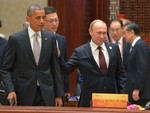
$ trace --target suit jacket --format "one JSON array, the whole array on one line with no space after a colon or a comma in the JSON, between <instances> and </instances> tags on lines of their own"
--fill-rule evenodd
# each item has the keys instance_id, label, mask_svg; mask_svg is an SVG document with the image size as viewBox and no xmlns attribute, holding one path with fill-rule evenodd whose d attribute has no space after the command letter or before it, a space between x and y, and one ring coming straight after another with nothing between
<instances>
[{"instance_id":1,"label":"suit jacket","mask_svg":"<svg viewBox=\"0 0 150 113\"><path fill-rule=\"evenodd\" d=\"M126 42L125 38L123 38L123 63L126 64L127 60L130 50L130 44Z\"/></svg>"},{"instance_id":2,"label":"suit jacket","mask_svg":"<svg viewBox=\"0 0 150 113\"><path fill-rule=\"evenodd\" d=\"M58 42L58 46L60 51L61 51L61 55L65 61L66 63L68 58L67 49L67 42L65 37L59 34L56 34L57 37L56 38ZM69 92L69 76L65 75L61 69L62 78L64 85L64 92L67 93Z\"/></svg>"},{"instance_id":3,"label":"suit jacket","mask_svg":"<svg viewBox=\"0 0 150 113\"><path fill-rule=\"evenodd\" d=\"M125 38L123 38L123 49L122 47L123 51L123 62L125 65L129 54L130 48L130 44L126 42ZM111 37L109 41L112 42Z\"/></svg>"},{"instance_id":4,"label":"suit jacket","mask_svg":"<svg viewBox=\"0 0 150 113\"><path fill-rule=\"evenodd\" d=\"M4 57L6 49L7 41L6 39L0 37L0 70L1 70ZM7 103L8 105L6 96L5 92L4 87L2 82L1 73L0 74L0 103L3 105L7 105Z\"/></svg>"},{"instance_id":5,"label":"suit jacket","mask_svg":"<svg viewBox=\"0 0 150 113\"><path fill-rule=\"evenodd\" d=\"M63 86L60 74L60 70L58 62L56 44L56 35L52 34L45 30L41 30L41 44L42 44L40 57L38 65L36 65L29 38L28 31L27 29L21 31L10 36L8 43L8 48L5 57L2 70L2 74L3 80L5 84L7 93L14 91L16 92L18 101L18 105L32 105L35 97L35 94L37 86L37 80L39 80L40 89L46 105L54 106L55 98L59 96L63 96L64 92L63 91ZM12 73L14 73L15 77L14 81L12 81Z\"/></svg>"},{"instance_id":6,"label":"suit jacket","mask_svg":"<svg viewBox=\"0 0 150 113\"><path fill-rule=\"evenodd\" d=\"M66 65L62 65L62 68L67 72L71 72L77 67L78 67L82 75L84 80L80 98L79 106L82 107L89 107L91 102L92 97L92 93L116 93L115 82L116 80L118 84L119 93L125 93L126 91L126 77L124 73L124 69L121 58L119 48L117 45L109 43L110 42L105 42L106 47L108 51L109 57L110 59L109 64L106 75L103 75L100 68L99 67L95 61L91 50L90 44L89 42L75 49L71 58L67 63Z\"/></svg>"},{"instance_id":7,"label":"suit jacket","mask_svg":"<svg viewBox=\"0 0 150 113\"><path fill-rule=\"evenodd\" d=\"M6 49L7 41L6 39L0 37L0 70L2 67L3 61ZM0 76L0 82L1 80L1 74Z\"/></svg>"},{"instance_id":8,"label":"suit jacket","mask_svg":"<svg viewBox=\"0 0 150 113\"><path fill-rule=\"evenodd\" d=\"M150 94L149 89L150 91L149 84L150 80L149 75L148 73L150 69L148 68L150 67L149 64L149 59L150 61L149 54L149 49L145 42L141 39L139 40L138 40L132 49L132 50L128 57L127 61L125 65L126 74L127 78L127 88L129 96L129 101L133 100L132 99L132 93L134 89L136 89L140 90L140 99L149 99Z\"/></svg>"}]
</instances>

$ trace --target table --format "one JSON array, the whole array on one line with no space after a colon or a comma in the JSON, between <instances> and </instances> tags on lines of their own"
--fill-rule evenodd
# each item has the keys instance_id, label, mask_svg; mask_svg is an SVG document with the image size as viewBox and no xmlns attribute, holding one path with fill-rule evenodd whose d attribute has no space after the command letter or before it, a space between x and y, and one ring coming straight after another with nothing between
<instances>
[{"instance_id":1,"label":"table","mask_svg":"<svg viewBox=\"0 0 150 113\"><path fill-rule=\"evenodd\" d=\"M130 110L130 111L125 109L121 109L105 108L87 108L71 107L43 107L27 106L0 106L0 113L150 113L150 110L146 110L142 111L138 110Z\"/></svg>"}]
</instances>

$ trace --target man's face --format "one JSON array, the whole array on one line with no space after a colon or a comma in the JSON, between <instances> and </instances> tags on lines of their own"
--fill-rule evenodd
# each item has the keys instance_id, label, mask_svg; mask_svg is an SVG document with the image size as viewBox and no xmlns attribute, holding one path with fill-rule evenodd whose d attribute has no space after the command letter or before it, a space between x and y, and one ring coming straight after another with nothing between
<instances>
[{"instance_id":1,"label":"man's face","mask_svg":"<svg viewBox=\"0 0 150 113\"><path fill-rule=\"evenodd\" d=\"M127 28L125 26L123 29L123 35L127 42L131 44L133 39L133 31L131 30L132 31L127 31Z\"/></svg>"},{"instance_id":2,"label":"man's face","mask_svg":"<svg viewBox=\"0 0 150 113\"><path fill-rule=\"evenodd\" d=\"M110 36L113 40L117 41L121 38L122 34L122 30L121 25L119 22L112 22L110 25L109 32Z\"/></svg>"},{"instance_id":3,"label":"man's face","mask_svg":"<svg viewBox=\"0 0 150 113\"><path fill-rule=\"evenodd\" d=\"M44 10L35 10L31 16L27 16L26 18L29 23L30 23L30 27L36 32L41 31L42 30L44 26L44 22L45 14Z\"/></svg>"},{"instance_id":4,"label":"man's face","mask_svg":"<svg viewBox=\"0 0 150 113\"><path fill-rule=\"evenodd\" d=\"M98 23L95 23L92 29L89 29L89 32L91 36L92 40L95 44L99 46L100 45L106 40L107 32L107 28L106 24L105 24L101 22L96 22Z\"/></svg>"},{"instance_id":5,"label":"man's face","mask_svg":"<svg viewBox=\"0 0 150 113\"><path fill-rule=\"evenodd\" d=\"M58 28L59 24L59 21L57 13L51 13L53 14L48 14L46 15L44 28L49 31L52 32L56 32Z\"/></svg>"}]
</instances>

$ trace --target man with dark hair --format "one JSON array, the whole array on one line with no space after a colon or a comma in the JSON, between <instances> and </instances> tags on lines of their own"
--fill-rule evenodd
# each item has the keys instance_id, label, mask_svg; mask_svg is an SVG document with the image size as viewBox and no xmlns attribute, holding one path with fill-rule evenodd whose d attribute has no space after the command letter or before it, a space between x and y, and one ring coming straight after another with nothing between
<instances>
[{"instance_id":1,"label":"man with dark hair","mask_svg":"<svg viewBox=\"0 0 150 113\"><path fill-rule=\"evenodd\" d=\"M121 55L124 65L126 61L129 54L130 46L130 44L126 42L125 38L123 36L123 22L119 19L113 19L112 21L111 19L109 26L109 30L110 42L118 45L120 50Z\"/></svg>"},{"instance_id":2,"label":"man with dark hair","mask_svg":"<svg viewBox=\"0 0 150 113\"><path fill-rule=\"evenodd\" d=\"M43 30L44 25L45 13L44 8L36 4L34 4L28 7L26 19L29 23L29 27L18 32L14 34L9 37L8 46L4 60L3 66L1 71L3 80L5 85L8 96L7 98L10 104L14 99L15 104L19 105L28 106L62 106L62 97L64 93L63 88L63 84L62 83L60 70L58 62L56 42L56 35L45 30ZM13 74L14 76L14 82L12 79Z\"/></svg>"},{"instance_id":3,"label":"man with dark hair","mask_svg":"<svg viewBox=\"0 0 150 113\"><path fill-rule=\"evenodd\" d=\"M139 27L136 23L132 22L130 22L124 25L124 36L127 42L131 44L130 53L128 57L127 61L125 65L125 69L126 71L125 73L127 77L127 89L129 96L129 102L132 104L136 104L140 105L144 107L147 102L149 101L150 97L150 91L149 85L150 81L149 72L150 68L149 70L150 65L149 62L150 61L149 56L149 49L147 45L144 41L140 36L140 31Z\"/></svg>"},{"instance_id":4,"label":"man with dark hair","mask_svg":"<svg viewBox=\"0 0 150 113\"><path fill-rule=\"evenodd\" d=\"M46 15L45 20L44 28L50 32L52 32L56 34L56 39L57 37L56 41L57 47L61 52L61 54L64 60L67 61L67 55L68 57L67 52L67 42L65 37L57 33L56 32L58 28L59 24L59 20L58 16L57 11L54 7L50 6L44 8L45 12ZM65 97L68 98L70 97L69 88L69 76L63 74L61 69L62 78L63 84L64 82L64 87Z\"/></svg>"}]
</instances>

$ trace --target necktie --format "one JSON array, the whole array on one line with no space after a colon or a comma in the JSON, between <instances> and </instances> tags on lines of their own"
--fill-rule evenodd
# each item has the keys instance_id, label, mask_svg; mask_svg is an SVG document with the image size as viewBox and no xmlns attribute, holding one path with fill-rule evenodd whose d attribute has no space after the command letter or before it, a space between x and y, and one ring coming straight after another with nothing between
<instances>
[{"instance_id":1,"label":"necktie","mask_svg":"<svg viewBox=\"0 0 150 113\"><path fill-rule=\"evenodd\" d=\"M99 46L97 49L99 50L99 60L100 68L103 74L105 75L106 73L107 68L106 63L106 62L103 52L100 50L103 49Z\"/></svg>"},{"instance_id":2,"label":"necktie","mask_svg":"<svg viewBox=\"0 0 150 113\"><path fill-rule=\"evenodd\" d=\"M117 45L119 45L119 42L117 41L114 43Z\"/></svg>"},{"instance_id":3,"label":"necktie","mask_svg":"<svg viewBox=\"0 0 150 113\"><path fill-rule=\"evenodd\" d=\"M132 44L130 47L130 54L133 48Z\"/></svg>"},{"instance_id":4,"label":"necktie","mask_svg":"<svg viewBox=\"0 0 150 113\"><path fill-rule=\"evenodd\" d=\"M41 49L38 41L38 33L35 33L33 39L34 37L33 42L33 51L35 60L37 65L38 65L40 54Z\"/></svg>"}]
</instances>

